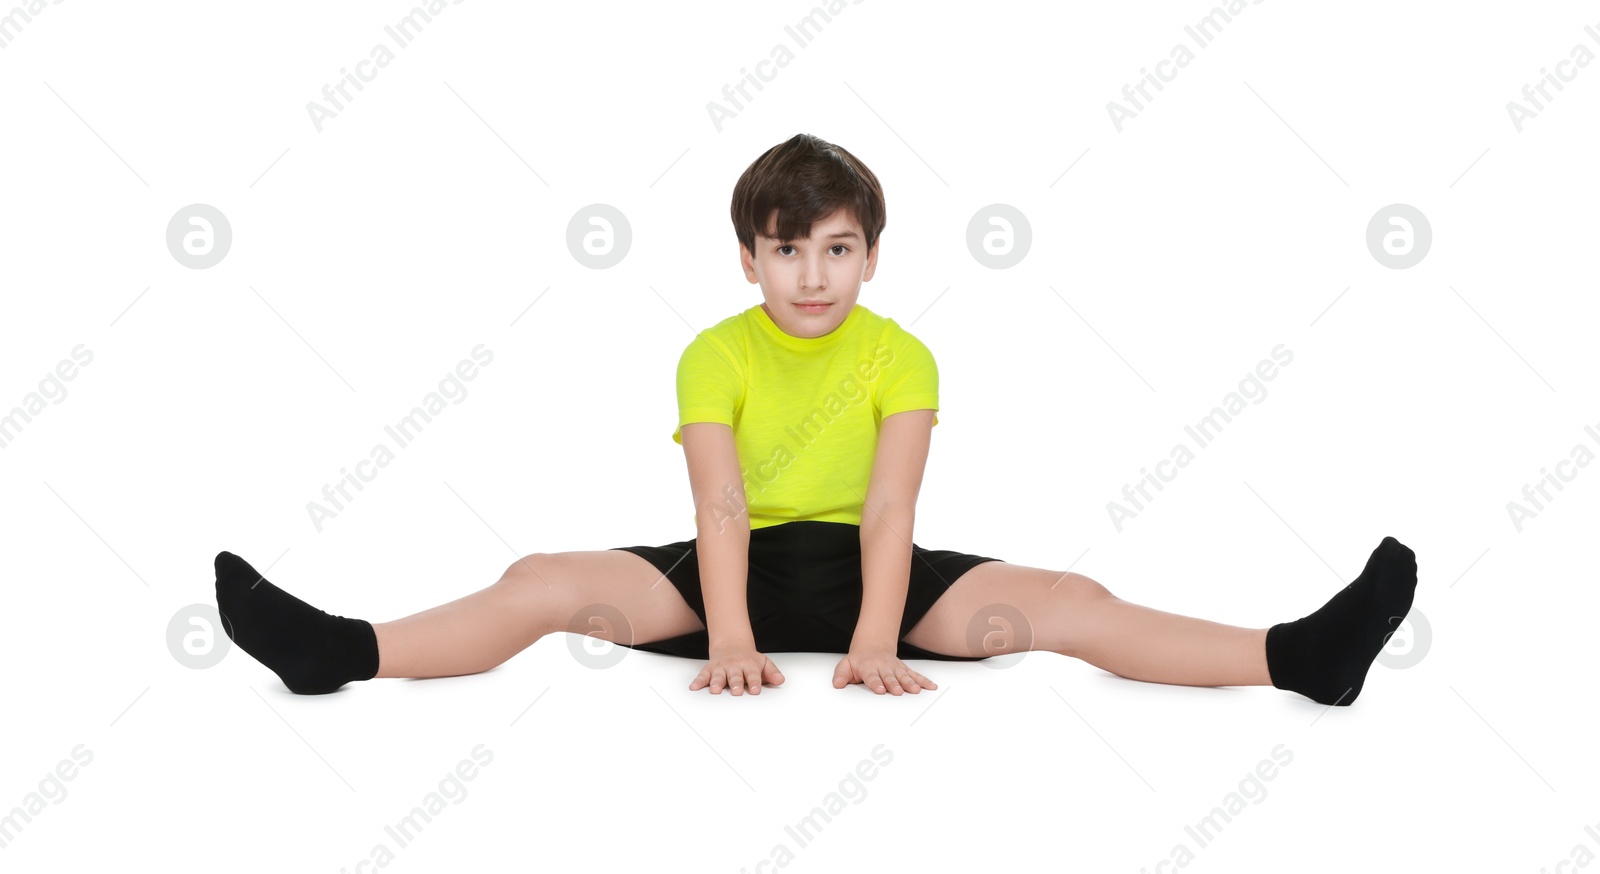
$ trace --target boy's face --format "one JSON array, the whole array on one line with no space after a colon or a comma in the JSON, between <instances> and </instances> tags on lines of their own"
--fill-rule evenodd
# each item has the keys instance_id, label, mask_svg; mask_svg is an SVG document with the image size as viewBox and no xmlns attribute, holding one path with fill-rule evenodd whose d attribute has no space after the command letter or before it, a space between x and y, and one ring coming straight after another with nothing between
<instances>
[{"instance_id":1,"label":"boy's face","mask_svg":"<svg viewBox=\"0 0 1600 874\"><path fill-rule=\"evenodd\" d=\"M848 210L841 209L812 225L810 237L783 242L760 234L756 238L757 251L753 253L740 244L741 261L749 283L760 283L764 299L762 308L784 333L805 339L828 335L840 325L854 307L862 282L872 279L882 238L868 257L864 231ZM813 300L827 303L822 307L803 307L800 303ZM776 220L775 210L768 227Z\"/></svg>"}]
</instances>

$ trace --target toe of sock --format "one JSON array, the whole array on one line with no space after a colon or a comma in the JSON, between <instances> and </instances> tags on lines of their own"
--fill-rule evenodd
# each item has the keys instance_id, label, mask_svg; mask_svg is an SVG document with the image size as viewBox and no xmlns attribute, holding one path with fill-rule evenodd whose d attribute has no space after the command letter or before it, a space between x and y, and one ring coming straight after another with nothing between
<instances>
[{"instance_id":1,"label":"toe of sock","mask_svg":"<svg viewBox=\"0 0 1600 874\"><path fill-rule=\"evenodd\" d=\"M1396 555L1403 556L1406 560L1414 562L1415 558L1415 552L1392 536L1385 536L1379 547Z\"/></svg>"},{"instance_id":2,"label":"toe of sock","mask_svg":"<svg viewBox=\"0 0 1600 874\"><path fill-rule=\"evenodd\" d=\"M1408 547L1391 537L1385 540L1392 544L1391 548L1396 558L1397 564L1404 568L1406 577L1411 584L1415 585L1418 567L1415 552Z\"/></svg>"},{"instance_id":3,"label":"toe of sock","mask_svg":"<svg viewBox=\"0 0 1600 874\"><path fill-rule=\"evenodd\" d=\"M1391 536L1386 536L1372 552L1363 571L1363 576L1372 573L1380 573L1385 576L1406 576L1414 580L1417 566L1414 551Z\"/></svg>"},{"instance_id":4,"label":"toe of sock","mask_svg":"<svg viewBox=\"0 0 1600 874\"><path fill-rule=\"evenodd\" d=\"M252 582L260 577L253 567L241 557L226 551L222 551L216 557L214 563L217 578L219 582L226 579L235 579L249 577Z\"/></svg>"}]
</instances>

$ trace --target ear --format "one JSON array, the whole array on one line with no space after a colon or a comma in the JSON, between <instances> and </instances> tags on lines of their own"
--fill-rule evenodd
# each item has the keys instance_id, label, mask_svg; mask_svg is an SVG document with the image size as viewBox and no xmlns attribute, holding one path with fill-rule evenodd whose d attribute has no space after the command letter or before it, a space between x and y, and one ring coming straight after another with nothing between
<instances>
[{"instance_id":1,"label":"ear","mask_svg":"<svg viewBox=\"0 0 1600 874\"><path fill-rule=\"evenodd\" d=\"M879 238L874 245L868 259L863 276L863 281L870 281L873 276L878 257L883 242L881 234Z\"/></svg>"},{"instance_id":2,"label":"ear","mask_svg":"<svg viewBox=\"0 0 1600 874\"><path fill-rule=\"evenodd\" d=\"M755 271L753 261L754 256L745 246L742 242L738 242L741 265L749 283L754 285L760 281Z\"/></svg>"}]
</instances>

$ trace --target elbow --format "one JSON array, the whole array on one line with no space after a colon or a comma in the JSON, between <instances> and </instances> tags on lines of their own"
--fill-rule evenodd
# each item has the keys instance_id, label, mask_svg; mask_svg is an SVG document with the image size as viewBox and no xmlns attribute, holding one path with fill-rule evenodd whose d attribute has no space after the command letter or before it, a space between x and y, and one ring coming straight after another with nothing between
<instances>
[{"instance_id":1,"label":"elbow","mask_svg":"<svg viewBox=\"0 0 1600 874\"><path fill-rule=\"evenodd\" d=\"M875 508L870 507L865 510L861 522L861 531L863 537L876 533L883 532L908 538L914 523L914 508L906 505L890 505Z\"/></svg>"},{"instance_id":2,"label":"elbow","mask_svg":"<svg viewBox=\"0 0 1600 874\"><path fill-rule=\"evenodd\" d=\"M749 537L751 529L748 516L744 513L732 514L709 512L697 513L696 528L697 538Z\"/></svg>"}]
</instances>

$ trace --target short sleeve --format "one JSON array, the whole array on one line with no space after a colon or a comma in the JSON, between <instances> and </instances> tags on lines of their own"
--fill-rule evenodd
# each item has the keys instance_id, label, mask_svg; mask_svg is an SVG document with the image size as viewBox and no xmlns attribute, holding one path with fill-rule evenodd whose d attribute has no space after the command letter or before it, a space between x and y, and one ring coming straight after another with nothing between
<instances>
[{"instance_id":1,"label":"short sleeve","mask_svg":"<svg viewBox=\"0 0 1600 874\"><path fill-rule=\"evenodd\" d=\"M887 363L883 366L884 377L880 406L881 418L900 412L919 409L938 409L938 373L935 360L930 350L917 338L892 322L885 338L886 350ZM934 425L939 420L935 414Z\"/></svg>"},{"instance_id":2,"label":"short sleeve","mask_svg":"<svg viewBox=\"0 0 1600 874\"><path fill-rule=\"evenodd\" d=\"M671 436L675 443L682 444L681 431L683 425L696 422L716 422L733 425L735 412L741 403L746 379L742 371L743 356L737 356L717 338L702 332L686 348L680 358L676 373L676 389L678 405L678 427Z\"/></svg>"}]
</instances>

